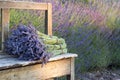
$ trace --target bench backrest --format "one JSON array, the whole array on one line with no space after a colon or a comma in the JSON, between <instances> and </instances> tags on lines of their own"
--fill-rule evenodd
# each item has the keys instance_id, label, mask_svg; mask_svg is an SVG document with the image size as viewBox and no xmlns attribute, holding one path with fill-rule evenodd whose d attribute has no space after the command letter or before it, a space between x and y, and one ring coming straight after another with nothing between
<instances>
[{"instance_id":1,"label":"bench backrest","mask_svg":"<svg viewBox=\"0 0 120 80\"><path fill-rule=\"evenodd\" d=\"M51 3L41 3L31 2L17 1L0 1L1 16L2 26L1 25L2 29L2 39L1 37L2 41L2 45L0 46L2 46L2 50L1 51L5 50L4 49L4 47L3 42L7 39L9 30L10 15L9 9L10 11L11 8L16 9L26 9L41 10L45 10L45 33L49 35L52 35L52 7Z\"/></svg>"}]
</instances>

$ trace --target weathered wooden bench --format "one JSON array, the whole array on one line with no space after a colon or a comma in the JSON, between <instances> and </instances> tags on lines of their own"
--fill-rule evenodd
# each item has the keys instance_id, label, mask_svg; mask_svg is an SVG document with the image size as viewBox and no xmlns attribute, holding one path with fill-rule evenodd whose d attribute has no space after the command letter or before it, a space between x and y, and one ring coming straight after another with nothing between
<instances>
[{"instance_id":1,"label":"weathered wooden bench","mask_svg":"<svg viewBox=\"0 0 120 80\"><path fill-rule=\"evenodd\" d=\"M74 80L74 57L78 57L77 56L76 54L72 54L69 53L61 55L54 57L50 58L49 62L45 65L44 64L42 68L42 65L40 61L21 61L17 59L7 55L2 55L1 53L0 58L0 80L40 80L53 78L62 76L67 75L67 80Z\"/></svg>"},{"instance_id":2,"label":"weathered wooden bench","mask_svg":"<svg viewBox=\"0 0 120 80\"><path fill-rule=\"evenodd\" d=\"M74 58L78 56L75 54L68 53L60 55L50 58L48 63L42 67L41 61L40 60L36 61L25 61L19 60L4 53L3 51L4 47L2 43L2 49L0 53L0 80L39 80L54 79L56 77L65 76L65 75L67 76L67 80L74 80ZM1 14L2 30L2 42L4 42L6 38L7 40L9 29L9 21L10 15L9 11L11 8L20 9L30 9L41 10L45 10L45 33L49 35L52 35L52 5L49 3L42 3L26 2L22 2L0 1Z\"/></svg>"}]
</instances>

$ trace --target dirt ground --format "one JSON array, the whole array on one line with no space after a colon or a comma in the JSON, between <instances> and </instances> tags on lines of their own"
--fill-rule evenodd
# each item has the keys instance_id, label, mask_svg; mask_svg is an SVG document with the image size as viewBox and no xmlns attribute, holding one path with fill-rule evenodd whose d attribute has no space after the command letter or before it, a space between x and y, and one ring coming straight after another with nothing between
<instances>
[{"instance_id":1,"label":"dirt ground","mask_svg":"<svg viewBox=\"0 0 120 80\"><path fill-rule=\"evenodd\" d=\"M120 69L112 70L108 69L110 70L107 69L106 69L99 71L100 70L90 72L80 73L82 74L77 74L77 76L76 80L120 80Z\"/></svg>"}]
</instances>

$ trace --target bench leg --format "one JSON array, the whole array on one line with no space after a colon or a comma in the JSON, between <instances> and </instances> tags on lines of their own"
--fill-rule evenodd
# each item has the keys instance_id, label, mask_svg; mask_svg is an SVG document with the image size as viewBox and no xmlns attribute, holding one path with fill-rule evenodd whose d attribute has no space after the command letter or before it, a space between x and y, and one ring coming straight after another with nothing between
<instances>
[{"instance_id":1,"label":"bench leg","mask_svg":"<svg viewBox=\"0 0 120 80\"><path fill-rule=\"evenodd\" d=\"M74 58L71 58L71 68L70 75L67 75L67 80L75 80L75 76L74 65L74 60L75 62Z\"/></svg>"},{"instance_id":2,"label":"bench leg","mask_svg":"<svg viewBox=\"0 0 120 80\"><path fill-rule=\"evenodd\" d=\"M75 80L75 74L74 67L74 63L75 59L74 61L75 58L71 58L71 59L70 63L71 61L70 66L71 69L70 70L70 75L67 75L66 78L68 80ZM56 80L54 79L46 79L49 80Z\"/></svg>"}]
</instances>

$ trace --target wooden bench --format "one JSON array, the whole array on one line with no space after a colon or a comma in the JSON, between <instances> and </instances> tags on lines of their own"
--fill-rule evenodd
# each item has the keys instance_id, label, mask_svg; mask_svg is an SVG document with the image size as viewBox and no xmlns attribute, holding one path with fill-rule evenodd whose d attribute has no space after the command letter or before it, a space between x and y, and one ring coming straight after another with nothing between
<instances>
[{"instance_id":1,"label":"wooden bench","mask_svg":"<svg viewBox=\"0 0 120 80\"><path fill-rule=\"evenodd\" d=\"M36 61L25 61L19 60L4 53L3 49L4 49L3 43L2 45L2 49L0 53L0 80L39 80L54 79L56 77L64 76L67 75L67 80L75 80L74 77L74 58L78 56L75 54L68 53L60 55L50 58L48 63L42 67L41 61L40 60ZM52 5L49 3L42 3L26 2L4 1L0 1L1 14L2 28L2 42L4 42L6 38L7 40L9 29L9 23L10 15L9 11L11 8L20 9L30 9L41 10L45 10L45 33L49 35L52 35Z\"/></svg>"},{"instance_id":2,"label":"wooden bench","mask_svg":"<svg viewBox=\"0 0 120 80\"><path fill-rule=\"evenodd\" d=\"M62 76L67 75L67 80L74 80L74 57L78 57L76 56L78 55L74 54L66 53L68 54L64 54L54 57L50 58L49 62L45 65L44 64L42 68L42 65L40 61L21 61L17 59L7 55L2 55L1 53L0 58L0 80L40 80L53 78Z\"/></svg>"}]
</instances>

